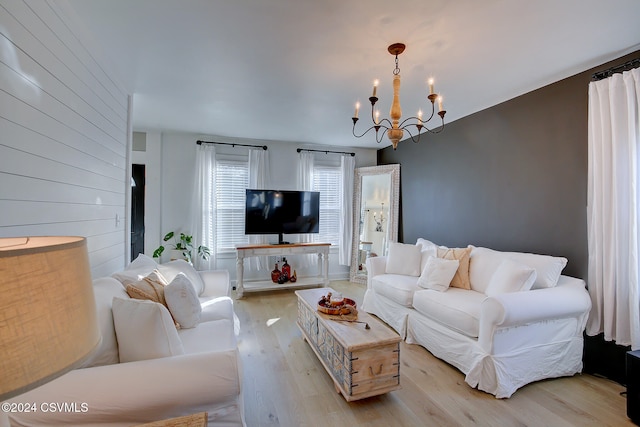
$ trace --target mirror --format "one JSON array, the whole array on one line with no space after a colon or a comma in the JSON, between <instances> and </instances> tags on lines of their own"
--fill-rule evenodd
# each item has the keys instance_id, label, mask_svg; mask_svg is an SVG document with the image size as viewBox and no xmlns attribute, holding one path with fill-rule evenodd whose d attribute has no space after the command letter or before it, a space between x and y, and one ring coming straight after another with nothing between
<instances>
[{"instance_id":1,"label":"mirror","mask_svg":"<svg viewBox=\"0 0 640 427\"><path fill-rule=\"evenodd\" d=\"M354 207L352 253L351 257L350 280L357 283L367 284L366 258L386 255L389 242L397 241L398 226L400 164L389 165L356 168L354 179L355 185L353 207Z\"/></svg>"}]
</instances>

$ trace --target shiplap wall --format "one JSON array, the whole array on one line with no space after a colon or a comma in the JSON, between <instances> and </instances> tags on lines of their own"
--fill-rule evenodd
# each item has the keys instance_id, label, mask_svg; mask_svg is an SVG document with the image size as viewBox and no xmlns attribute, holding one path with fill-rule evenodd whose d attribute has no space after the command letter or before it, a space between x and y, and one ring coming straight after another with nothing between
<instances>
[{"instance_id":1,"label":"shiplap wall","mask_svg":"<svg viewBox=\"0 0 640 427\"><path fill-rule=\"evenodd\" d=\"M95 278L124 267L127 241L125 230L127 202L129 126L129 94L104 68L81 28L52 1L0 0L0 236L45 235L79 235L87 237L92 273Z\"/></svg>"}]
</instances>

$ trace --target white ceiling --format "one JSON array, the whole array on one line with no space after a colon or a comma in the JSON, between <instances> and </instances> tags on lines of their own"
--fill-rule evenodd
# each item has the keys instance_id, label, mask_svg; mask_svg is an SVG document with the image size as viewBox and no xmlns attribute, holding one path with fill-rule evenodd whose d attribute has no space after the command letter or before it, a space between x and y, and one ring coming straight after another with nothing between
<instances>
[{"instance_id":1,"label":"white ceiling","mask_svg":"<svg viewBox=\"0 0 640 427\"><path fill-rule=\"evenodd\" d=\"M134 96L133 129L191 132L199 134L360 147L380 147L390 145L386 139L378 146L372 133L360 139L352 137L352 118L355 101L363 103L358 130L364 130L370 110L368 101L374 78L380 79L379 104L383 117L389 114L394 58L386 51L389 44L402 41L408 48L399 58L402 79L401 100L404 117L428 108L426 79L434 76L436 91L442 94L449 122L640 49L640 0L393 0L234 0L68 0L63 10L80 21L100 46L107 65Z\"/></svg>"}]
</instances>

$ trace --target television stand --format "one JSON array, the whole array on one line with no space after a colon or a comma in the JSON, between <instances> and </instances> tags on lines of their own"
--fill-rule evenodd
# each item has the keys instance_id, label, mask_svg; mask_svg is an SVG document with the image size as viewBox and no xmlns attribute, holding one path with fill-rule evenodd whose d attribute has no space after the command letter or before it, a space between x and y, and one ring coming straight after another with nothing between
<instances>
[{"instance_id":1,"label":"television stand","mask_svg":"<svg viewBox=\"0 0 640 427\"><path fill-rule=\"evenodd\" d=\"M316 287L325 287L329 285L328 273L329 255L330 243L282 243L273 245L271 244L264 244L244 245L236 247L237 257L236 269L237 277L236 290L238 298L242 298L244 293L288 289L296 289ZM315 252L318 256L318 272L317 276L307 277L299 277L295 283L288 282L281 284L274 283L270 280L254 281L244 282L243 278L244 268L244 259L249 257L260 256L298 255L303 254L311 254Z\"/></svg>"}]
</instances>

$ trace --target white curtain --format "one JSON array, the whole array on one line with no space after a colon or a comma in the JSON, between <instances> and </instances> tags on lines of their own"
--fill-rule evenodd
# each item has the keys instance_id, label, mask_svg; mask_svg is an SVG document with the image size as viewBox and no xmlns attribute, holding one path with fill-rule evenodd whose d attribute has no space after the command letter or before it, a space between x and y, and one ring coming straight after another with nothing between
<instances>
[{"instance_id":1,"label":"white curtain","mask_svg":"<svg viewBox=\"0 0 640 427\"><path fill-rule=\"evenodd\" d=\"M340 265L350 265L351 259L352 238L353 228L353 199L354 183L355 157L350 155L342 155L341 160L342 192L342 214L340 218L340 231L339 254L339 261Z\"/></svg>"},{"instance_id":2,"label":"white curtain","mask_svg":"<svg viewBox=\"0 0 640 427\"><path fill-rule=\"evenodd\" d=\"M207 270L214 269L216 265L215 218L215 179L216 157L215 145L210 144L202 144L197 146L195 171L195 177L192 206L193 206L192 224L193 242L195 250L201 245L207 246L210 250L211 255L208 260L204 260L195 255L193 259L195 267L200 270Z\"/></svg>"},{"instance_id":3,"label":"white curtain","mask_svg":"<svg viewBox=\"0 0 640 427\"><path fill-rule=\"evenodd\" d=\"M640 213L638 207L640 200L639 146L640 142L640 69L634 69L597 82L590 83L589 92L588 177L588 208L587 213L588 231L589 267L588 285L593 305L587 325L587 335L604 334L605 340L614 341L620 345L631 345L633 349L640 349L639 253Z\"/></svg>"},{"instance_id":4,"label":"white curtain","mask_svg":"<svg viewBox=\"0 0 640 427\"><path fill-rule=\"evenodd\" d=\"M249 168L248 185L250 189L268 189L270 178L269 159L268 150L265 150L261 149L249 149L249 155L248 166ZM271 271L267 256L259 257L248 257L249 270L257 271L258 270L266 270ZM249 244L268 244L268 235L249 235Z\"/></svg>"},{"instance_id":5,"label":"white curtain","mask_svg":"<svg viewBox=\"0 0 640 427\"><path fill-rule=\"evenodd\" d=\"M299 155L296 184L298 190L303 191L313 191L314 156L312 152L301 151ZM297 256L300 267L308 267L317 263L317 256L313 254ZM306 243L313 241L313 234L299 234L299 242Z\"/></svg>"}]
</instances>

